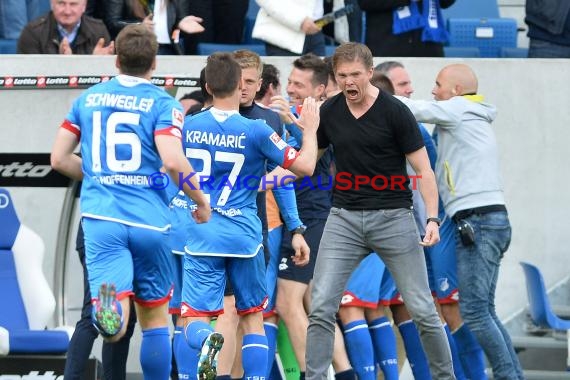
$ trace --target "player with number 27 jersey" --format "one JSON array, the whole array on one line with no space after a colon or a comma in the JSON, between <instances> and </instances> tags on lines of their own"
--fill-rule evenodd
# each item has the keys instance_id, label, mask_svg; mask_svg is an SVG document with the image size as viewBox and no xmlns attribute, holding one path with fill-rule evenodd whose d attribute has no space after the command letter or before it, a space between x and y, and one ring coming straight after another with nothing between
<instances>
[{"instance_id":1,"label":"player with number 27 jersey","mask_svg":"<svg viewBox=\"0 0 570 380\"><path fill-rule=\"evenodd\" d=\"M262 245L261 223L257 215L256 200L257 190L265 173L267 159L287 169L299 153L287 144L262 120L251 120L239 115L238 111L222 111L211 107L211 109L186 119L183 135L183 145L187 156L201 182L201 188L210 198L210 202L213 209L212 218L208 224L192 224L185 251L191 255L214 256L254 257Z\"/></svg>"},{"instance_id":2,"label":"player with number 27 jersey","mask_svg":"<svg viewBox=\"0 0 570 380\"><path fill-rule=\"evenodd\" d=\"M120 75L109 81L96 85L87 90L75 101L62 126L76 134L81 140L81 151L84 175L82 186L81 209L83 217L113 221L133 226L161 230L165 230L169 228L168 198L164 190L150 187L149 178L158 173L162 165L154 143L154 136L160 134L170 134L180 137L184 120L181 105L165 92L144 79L132 76Z\"/></svg>"}]
</instances>

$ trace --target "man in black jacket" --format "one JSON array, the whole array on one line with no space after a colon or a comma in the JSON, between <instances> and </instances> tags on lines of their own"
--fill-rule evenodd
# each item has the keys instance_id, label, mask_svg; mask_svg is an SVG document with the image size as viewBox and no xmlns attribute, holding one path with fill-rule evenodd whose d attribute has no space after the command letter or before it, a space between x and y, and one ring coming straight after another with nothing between
<instances>
[{"instance_id":1,"label":"man in black jacket","mask_svg":"<svg viewBox=\"0 0 570 380\"><path fill-rule=\"evenodd\" d=\"M373 0L359 0L360 9L366 12L366 25L365 42L372 52L373 56L380 57L444 57L443 42L437 42L426 38L426 31L430 28L419 24L427 24L426 20L429 16L426 10L430 5L448 9L456 0L385 0L381 1ZM396 33L394 32L397 20L416 19L413 26L408 26L409 30ZM445 25L441 18L436 22L438 31L445 30ZM418 11L419 15L414 15L414 10ZM429 19L432 23L437 19Z\"/></svg>"},{"instance_id":2,"label":"man in black jacket","mask_svg":"<svg viewBox=\"0 0 570 380\"><path fill-rule=\"evenodd\" d=\"M23 30L18 41L17 52L21 54L96 54L101 55L114 54L114 45L105 26L102 21L85 15L86 5L87 0L51 0L51 12L27 24Z\"/></svg>"},{"instance_id":3,"label":"man in black jacket","mask_svg":"<svg viewBox=\"0 0 570 380\"><path fill-rule=\"evenodd\" d=\"M528 36L530 39L529 54L529 58L570 58L570 2L566 0L526 0L526 15L525 22L529 25Z\"/></svg>"}]
</instances>

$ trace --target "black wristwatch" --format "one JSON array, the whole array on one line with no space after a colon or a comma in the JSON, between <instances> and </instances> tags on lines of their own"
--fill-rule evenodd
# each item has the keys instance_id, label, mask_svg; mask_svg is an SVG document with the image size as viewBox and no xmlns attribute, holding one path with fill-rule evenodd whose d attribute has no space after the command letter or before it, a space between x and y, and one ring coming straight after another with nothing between
<instances>
[{"instance_id":1,"label":"black wristwatch","mask_svg":"<svg viewBox=\"0 0 570 380\"><path fill-rule=\"evenodd\" d=\"M436 217L428 217L427 220L426 224L428 224L430 222L434 222L439 226L440 226L442 221L441 220L440 218Z\"/></svg>"},{"instance_id":2,"label":"black wristwatch","mask_svg":"<svg viewBox=\"0 0 570 380\"><path fill-rule=\"evenodd\" d=\"M306 233L307 227L303 224L300 225L300 226L292 230L291 233L292 235L297 234L304 235Z\"/></svg>"}]
</instances>

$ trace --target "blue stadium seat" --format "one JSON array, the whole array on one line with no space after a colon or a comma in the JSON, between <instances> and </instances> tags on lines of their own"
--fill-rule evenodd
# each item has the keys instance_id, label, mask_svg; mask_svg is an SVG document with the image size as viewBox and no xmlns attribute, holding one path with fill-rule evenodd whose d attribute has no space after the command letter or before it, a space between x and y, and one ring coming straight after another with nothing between
<instances>
[{"instance_id":1,"label":"blue stadium seat","mask_svg":"<svg viewBox=\"0 0 570 380\"><path fill-rule=\"evenodd\" d=\"M0 356L16 354L62 354L66 352L73 329L64 327L51 330L45 330L46 325L52 317L55 309L55 298L44 275L42 267L44 252L44 246L42 238L20 222L9 193L6 189L0 187L0 224L2 228L0 235L0 302L2 311L0 313Z\"/></svg>"},{"instance_id":2,"label":"blue stadium seat","mask_svg":"<svg viewBox=\"0 0 570 380\"><path fill-rule=\"evenodd\" d=\"M40 3L40 14L42 15L51 11L51 1L49 0L42 0L38 3Z\"/></svg>"},{"instance_id":3,"label":"blue stadium seat","mask_svg":"<svg viewBox=\"0 0 570 380\"><path fill-rule=\"evenodd\" d=\"M335 51L338 46L336 45L325 45L325 52L326 56L331 56L333 55Z\"/></svg>"},{"instance_id":4,"label":"blue stadium seat","mask_svg":"<svg viewBox=\"0 0 570 380\"><path fill-rule=\"evenodd\" d=\"M528 58L528 48L510 47L504 47L500 49L500 57L505 58Z\"/></svg>"},{"instance_id":5,"label":"blue stadium seat","mask_svg":"<svg viewBox=\"0 0 570 380\"><path fill-rule=\"evenodd\" d=\"M456 47L444 46L444 56L454 58L477 58L481 56L479 48L475 47Z\"/></svg>"},{"instance_id":6,"label":"blue stadium seat","mask_svg":"<svg viewBox=\"0 0 570 380\"><path fill-rule=\"evenodd\" d=\"M550 305L543 277L541 273L537 267L531 264L524 262L520 262L523 269L526 281L526 286L529 305L529 309L532 321L538 326L556 330L567 331L568 349L570 350L570 320L565 320L555 315ZM570 351L567 358L567 368L570 368Z\"/></svg>"},{"instance_id":7,"label":"blue stadium seat","mask_svg":"<svg viewBox=\"0 0 570 380\"><path fill-rule=\"evenodd\" d=\"M454 47L477 47L480 49L481 57L500 57L500 48L507 47L516 47L517 41L517 27L516 20L508 18L486 19L452 18L448 20L448 29L450 37L449 42L449 46Z\"/></svg>"},{"instance_id":8,"label":"blue stadium seat","mask_svg":"<svg viewBox=\"0 0 570 380\"><path fill-rule=\"evenodd\" d=\"M264 44L264 42L260 40L252 38L252 33L258 12L260 8L258 4L257 4L255 0L249 0L248 8L244 22L244 34L242 43L247 44Z\"/></svg>"},{"instance_id":9,"label":"blue stadium seat","mask_svg":"<svg viewBox=\"0 0 570 380\"><path fill-rule=\"evenodd\" d=\"M17 40L13 39L0 39L0 54L16 54L17 50Z\"/></svg>"},{"instance_id":10,"label":"blue stadium seat","mask_svg":"<svg viewBox=\"0 0 570 380\"><path fill-rule=\"evenodd\" d=\"M198 55L209 55L215 52L232 52L236 50L245 49L253 51L261 56L265 56L266 52L265 45L261 44L227 44L205 43L199 43L197 46Z\"/></svg>"},{"instance_id":11,"label":"blue stadium seat","mask_svg":"<svg viewBox=\"0 0 570 380\"><path fill-rule=\"evenodd\" d=\"M442 13L445 19L456 18L500 18L497 0L456 0L454 4L448 8L442 9Z\"/></svg>"}]
</instances>

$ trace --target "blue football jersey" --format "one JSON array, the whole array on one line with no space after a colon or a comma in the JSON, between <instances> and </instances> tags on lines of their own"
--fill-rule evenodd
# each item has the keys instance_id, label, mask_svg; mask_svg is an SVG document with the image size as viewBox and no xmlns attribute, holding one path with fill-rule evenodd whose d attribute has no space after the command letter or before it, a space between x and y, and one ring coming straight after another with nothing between
<instances>
[{"instance_id":1,"label":"blue football jersey","mask_svg":"<svg viewBox=\"0 0 570 380\"><path fill-rule=\"evenodd\" d=\"M120 75L109 81L93 86L76 99L62 126L80 136L82 162L84 177L82 185L81 202L82 216L119 222L130 225L154 229L165 229L169 228L168 199L165 190L150 185L149 177L159 172L162 164L154 142L155 134L169 134L180 137L184 120L181 105L164 91L144 79L124 75Z\"/></svg>"},{"instance_id":2,"label":"blue football jersey","mask_svg":"<svg viewBox=\"0 0 570 380\"><path fill-rule=\"evenodd\" d=\"M254 256L262 244L261 226L256 209L256 197L265 169L267 160L275 162L286 169L298 155L297 151L288 145L262 120L247 119L236 112L225 112L213 108L209 110L187 118L183 132L183 144L185 153L194 169L201 188L208 197L214 212L209 223L192 225L186 249L188 253L196 255L225 256Z\"/></svg>"},{"instance_id":3,"label":"blue football jersey","mask_svg":"<svg viewBox=\"0 0 570 380\"><path fill-rule=\"evenodd\" d=\"M166 189L168 197L170 200L169 204L171 223L171 227L169 239L170 241L169 245L172 253L176 254L183 255L188 233L188 227L192 222L192 217L190 213L190 209L194 203L189 202L189 198L180 190L172 179Z\"/></svg>"}]
</instances>

